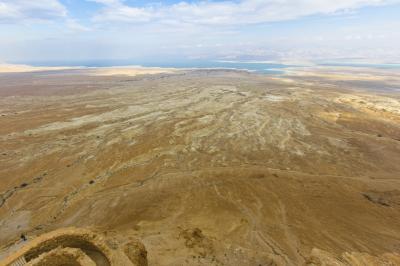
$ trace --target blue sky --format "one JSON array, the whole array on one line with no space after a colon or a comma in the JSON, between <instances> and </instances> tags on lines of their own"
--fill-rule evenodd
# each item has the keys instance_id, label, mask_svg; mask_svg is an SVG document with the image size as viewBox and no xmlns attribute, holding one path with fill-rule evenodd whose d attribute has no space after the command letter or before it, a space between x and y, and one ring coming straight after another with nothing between
<instances>
[{"instance_id":1,"label":"blue sky","mask_svg":"<svg viewBox=\"0 0 400 266\"><path fill-rule=\"evenodd\" d=\"M400 62L400 0L280 0L188 1L93 0L0 0L0 62L16 62L53 61L66 62L92 60L130 60L134 62L181 60L190 59L253 60L297 61L308 60L334 60L354 58L382 62Z\"/></svg>"}]
</instances>

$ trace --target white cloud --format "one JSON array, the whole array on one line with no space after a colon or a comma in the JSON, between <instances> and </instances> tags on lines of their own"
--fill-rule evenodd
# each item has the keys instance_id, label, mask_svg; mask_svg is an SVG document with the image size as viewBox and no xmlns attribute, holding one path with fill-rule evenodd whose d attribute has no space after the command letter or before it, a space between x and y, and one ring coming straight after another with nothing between
<instances>
[{"instance_id":1,"label":"white cloud","mask_svg":"<svg viewBox=\"0 0 400 266\"><path fill-rule=\"evenodd\" d=\"M339 12L346 12L367 6L387 5L400 2L399 0L290 0L251 0L231 1L215 2L217 1L182 2L171 5L157 5L141 7L130 6L120 0L86 0L105 5L99 14L95 16L95 21L114 22L147 22L154 21L172 24L184 23L206 25L237 25L261 23L289 20L311 15L322 14L333 14Z\"/></svg>"},{"instance_id":2,"label":"white cloud","mask_svg":"<svg viewBox=\"0 0 400 266\"><path fill-rule=\"evenodd\" d=\"M95 59L101 58L120 59L131 58L156 60L153 58L217 58L249 60L254 59L261 60L287 58L328 58L351 56L385 58L400 60L399 39L400 41L399 21L393 12L388 12L387 18L381 14L387 9L378 10L374 19L370 19L373 8L363 11L358 10L363 7L400 3L400 0L204 0L183 0L176 4L165 4L158 0L145 1L123 0L73 0L77 1L90 1L99 5L84 5L87 10L76 10L78 5L69 5L71 0L0 0L0 24L22 22L22 26L0 25L0 60L22 60ZM306 16L340 14L327 19L316 18L299 23L267 23L272 22L299 19ZM38 25L34 27L24 27L36 21L55 21L44 25ZM348 15L355 13L357 17L348 20ZM400 5L393 6L395 12ZM148 4L134 5L139 2ZM67 12L66 7L72 8Z\"/></svg>"},{"instance_id":3,"label":"white cloud","mask_svg":"<svg viewBox=\"0 0 400 266\"><path fill-rule=\"evenodd\" d=\"M75 32L79 31L84 32L91 31L91 29L90 28L85 26L81 24L77 21L75 19L71 19L69 18L67 19L66 20L66 25L70 30Z\"/></svg>"},{"instance_id":4,"label":"white cloud","mask_svg":"<svg viewBox=\"0 0 400 266\"><path fill-rule=\"evenodd\" d=\"M88 0L86 1L94 2L105 5L105 8L97 15L94 18L95 21L108 21L131 22L143 22L150 21L150 19L155 17L151 9L147 10L143 8L133 7L124 4L119 0Z\"/></svg>"},{"instance_id":5,"label":"white cloud","mask_svg":"<svg viewBox=\"0 0 400 266\"><path fill-rule=\"evenodd\" d=\"M51 20L59 18L63 18L67 16L67 10L59 1L55 0L0 0L0 23L11 23L29 21L34 21Z\"/></svg>"}]
</instances>

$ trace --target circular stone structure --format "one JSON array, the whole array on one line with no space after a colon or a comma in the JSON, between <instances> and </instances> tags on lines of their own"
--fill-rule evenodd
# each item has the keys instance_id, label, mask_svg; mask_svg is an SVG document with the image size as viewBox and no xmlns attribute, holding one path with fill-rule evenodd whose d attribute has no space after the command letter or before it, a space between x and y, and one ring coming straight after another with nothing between
<instances>
[{"instance_id":1,"label":"circular stone structure","mask_svg":"<svg viewBox=\"0 0 400 266\"><path fill-rule=\"evenodd\" d=\"M99 266L112 266L116 265L137 266L147 266L147 253L143 244L136 240L132 240L121 245L102 234L88 229L68 228L53 231L39 236L30 241L24 246L1 262L0 265L11 266L20 266L24 265L35 266L66 265Z\"/></svg>"}]
</instances>

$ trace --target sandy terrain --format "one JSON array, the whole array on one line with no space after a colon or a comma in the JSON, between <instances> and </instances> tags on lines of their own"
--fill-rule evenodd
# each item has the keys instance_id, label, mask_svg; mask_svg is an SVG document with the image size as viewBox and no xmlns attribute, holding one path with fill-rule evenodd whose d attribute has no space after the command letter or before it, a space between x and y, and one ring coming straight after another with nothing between
<instances>
[{"instance_id":1,"label":"sandy terrain","mask_svg":"<svg viewBox=\"0 0 400 266\"><path fill-rule=\"evenodd\" d=\"M48 71L54 71L58 70L71 69L70 67L36 67L27 65L13 64L0 64L0 73L14 73L29 72Z\"/></svg>"},{"instance_id":2,"label":"sandy terrain","mask_svg":"<svg viewBox=\"0 0 400 266\"><path fill-rule=\"evenodd\" d=\"M126 67L113 67L95 68L86 70L81 72L88 75L99 76L111 76L116 75L133 76L147 74L173 73L178 71L178 70L170 68L165 68L147 67L134 66L130 66Z\"/></svg>"},{"instance_id":3,"label":"sandy terrain","mask_svg":"<svg viewBox=\"0 0 400 266\"><path fill-rule=\"evenodd\" d=\"M146 67L136 66L110 67L93 68L83 67L38 67L26 65L0 64L0 73L15 73L38 72L46 72L53 71L68 70L73 71L74 75L80 74L84 75L95 76L113 76L117 75L124 76L132 76L148 74L173 73L178 71L177 69L169 68Z\"/></svg>"},{"instance_id":4,"label":"sandy terrain","mask_svg":"<svg viewBox=\"0 0 400 266\"><path fill-rule=\"evenodd\" d=\"M236 71L210 70L191 70L160 74L129 76L111 75L91 76L75 69L50 72L2 74L0 78L0 204L0 242L2 258L37 235L56 229L73 226L92 229L140 239L147 249L149 265L318 265L325 261L369 261L373 266L396 257L400 251L400 82L392 72L377 72L377 76L386 75L387 79L350 80L311 75L266 76ZM23 242L21 234L29 240Z\"/></svg>"},{"instance_id":5,"label":"sandy terrain","mask_svg":"<svg viewBox=\"0 0 400 266\"><path fill-rule=\"evenodd\" d=\"M400 81L399 70L397 69L372 69L368 68L340 67L308 66L310 67L294 67L286 69L287 74L300 77L318 77L331 80L348 81L369 81L392 82L396 82L397 85Z\"/></svg>"}]
</instances>

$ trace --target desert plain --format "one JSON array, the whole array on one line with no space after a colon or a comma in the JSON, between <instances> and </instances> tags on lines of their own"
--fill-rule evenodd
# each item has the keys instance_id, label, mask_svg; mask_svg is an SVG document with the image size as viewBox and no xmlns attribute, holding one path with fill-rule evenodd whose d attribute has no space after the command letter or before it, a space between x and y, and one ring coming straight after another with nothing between
<instances>
[{"instance_id":1,"label":"desert plain","mask_svg":"<svg viewBox=\"0 0 400 266\"><path fill-rule=\"evenodd\" d=\"M72 227L92 229L121 237L132 236L145 245L148 265L325 265L399 265L400 241L400 71L395 69L358 69L347 67L310 67L291 69L281 75L267 75L243 71L216 69L97 69L31 69L27 72L13 69L0 73L0 244L0 259L4 259L37 236L56 229Z\"/></svg>"}]
</instances>

